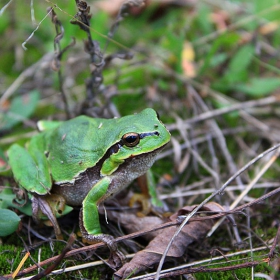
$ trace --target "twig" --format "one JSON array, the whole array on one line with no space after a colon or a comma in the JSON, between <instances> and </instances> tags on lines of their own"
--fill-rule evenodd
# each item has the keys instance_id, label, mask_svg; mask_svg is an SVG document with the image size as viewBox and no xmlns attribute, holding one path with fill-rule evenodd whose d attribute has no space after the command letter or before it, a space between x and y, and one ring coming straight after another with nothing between
<instances>
[{"instance_id":1,"label":"twig","mask_svg":"<svg viewBox=\"0 0 280 280\"><path fill-rule=\"evenodd\" d=\"M50 62L53 56L54 55L50 53L46 53L41 59L31 66L22 72L12 84L7 89L3 94L1 98L0 99L0 108L1 108L5 101L12 96L12 95L21 85L26 79L34 75L40 66L43 65L44 62Z\"/></svg>"},{"instance_id":2,"label":"twig","mask_svg":"<svg viewBox=\"0 0 280 280\"><path fill-rule=\"evenodd\" d=\"M195 266L207 263L218 261L224 258L224 256L220 256L218 257L211 257L210 259L206 259L194 262L189 263L175 267L170 268L168 269L162 270L162 273L166 273L178 270L185 269ZM231 257L234 257L250 253L251 250L243 250L241 251L240 251L224 255L228 258ZM147 278L148 277L154 277L155 275L155 273L149 273L149 274L138 276L136 276L128 279L132 280L143 280ZM254 248L253 250L254 252L267 249L267 247L261 247L257 248Z\"/></svg>"},{"instance_id":3,"label":"twig","mask_svg":"<svg viewBox=\"0 0 280 280\"><path fill-rule=\"evenodd\" d=\"M159 278L154 278L146 277L142 279L144 280L151 280L158 279L166 277L172 277L185 274L201 273L222 272L229 271L239 269L250 267L253 267L262 263L264 262L256 261L251 261L253 262L248 262L240 264L228 266L217 268L208 268L204 266L201 266L197 268L192 268L182 269L172 272L167 273L163 273L159 275Z\"/></svg>"},{"instance_id":4,"label":"twig","mask_svg":"<svg viewBox=\"0 0 280 280\"><path fill-rule=\"evenodd\" d=\"M9 6L12 2L14 0L10 0L9 2L0 9L0 15L1 17L4 12Z\"/></svg>"},{"instance_id":5,"label":"twig","mask_svg":"<svg viewBox=\"0 0 280 280\"><path fill-rule=\"evenodd\" d=\"M280 226L279 224L277 232L272 245L270 251L268 255L270 259L271 258L272 258L274 254L278 241L280 237Z\"/></svg>"},{"instance_id":6,"label":"twig","mask_svg":"<svg viewBox=\"0 0 280 280\"><path fill-rule=\"evenodd\" d=\"M227 147L226 141L225 138L216 122L212 119L211 119L209 123L217 137L218 143L219 143L218 147L221 151L225 159L228 166L229 172L230 170L230 175L234 174L237 170L237 168ZM199 103L203 110L204 111L208 113L209 109L206 105L201 98L193 88L191 88L191 91L194 95L197 102L199 102ZM242 181L238 176L237 180L238 184L242 185Z\"/></svg>"},{"instance_id":7,"label":"twig","mask_svg":"<svg viewBox=\"0 0 280 280\"><path fill-rule=\"evenodd\" d=\"M176 123L179 131L182 137L187 145L190 152L193 156L208 173L214 178L216 182L219 180L219 176L218 175L203 159L195 149L193 149L188 138L186 134L186 131L182 129L179 129L182 127L180 119L178 119Z\"/></svg>"},{"instance_id":8,"label":"twig","mask_svg":"<svg viewBox=\"0 0 280 280\"><path fill-rule=\"evenodd\" d=\"M118 14L115 21L111 27L109 32L108 34L108 38L112 39L120 23L128 13L129 12L128 9L133 6L140 7L145 5L145 0L129 0L124 2L119 10ZM110 41L111 40L107 40L106 43L106 47L105 45L104 52L105 52L107 48Z\"/></svg>"},{"instance_id":9,"label":"twig","mask_svg":"<svg viewBox=\"0 0 280 280\"><path fill-rule=\"evenodd\" d=\"M68 49L74 45L75 45L75 40L63 49L61 47L60 42L62 39L64 35L64 29L61 22L58 18L53 8L49 8L49 13L51 17L52 22L55 26L56 31L56 35L54 39L54 44L55 54L54 59L52 65L53 71L57 71L58 75L59 83L59 87L67 119L69 119L71 116L68 103L64 89L63 84L63 80L61 68L61 62L60 64L63 55Z\"/></svg>"},{"instance_id":10,"label":"twig","mask_svg":"<svg viewBox=\"0 0 280 280\"><path fill-rule=\"evenodd\" d=\"M26 50L28 49L25 47L25 46L28 41L34 36L34 34L39 28L42 23L48 16L51 11L49 11L39 23L37 26L30 35L22 44L23 49Z\"/></svg>"},{"instance_id":11,"label":"twig","mask_svg":"<svg viewBox=\"0 0 280 280\"><path fill-rule=\"evenodd\" d=\"M251 182L242 192L238 197L230 206L230 210L234 209L247 194L257 182L263 175L274 162L275 162L279 155L279 148L278 150L270 159L263 167L257 175ZM220 219L222 220L217 221L215 225L213 226L211 230L207 235L207 237L210 237L220 225L224 220L224 218Z\"/></svg>"},{"instance_id":12,"label":"twig","mask_svg":"<svg viewBox=\"0 0 280 280\"><path fill-rule=\"evenodd\" d=\"M216 109L202 113L197 116L190 118L184 122L184 126L187 128L191 125L189 124L194 124L205 120L214 118L221 115L240 110L249 110L250 108L268 105L278 103L280 102L280 96L276 95L271 96L260 99L247 101L241 103L237 103L223 108ZM168 129L173 131L176 127L175 123L174 125L168 125Z\"/></svg>"},{"instance_id":13,"label":"twig","mask_svg":"<svg viewBox=\"0 0 280 280\"><path fill-rule=\"evenodd\" d=\"M122 44L117 41L113 39L108 37L108 36L101 33L89 26L88 28L93 32L99 36L105 39L109 40L116 45L123 49L127 51L131 51L131 49ZM49 3L54 7L52 8L58 9L63 13L73 20L74 21L79 21L79 23L85 26L87 26L87 25L80 21L74 16L68 13L63 9L58 6L57 3L54 2L50 0L44 0Z\"/></svg>"},{"instance_id":14,"label":"twig","mask_svg":"<svg viewBox=\"0 0 280 280\"><path fill-rule=\"evenodd\" d=\"M184 197L201 195L206 194L212 193L216 190L213 188L202 189L194 190L185 190L184 192L183 188L187 188L188 186L182 188L182 191L178 194L179 193L174 193L161 195L159 196L160 200L163 200L173 198ZM266 188L276 188L280 186L280 182L264 182L266 183L262 183L256 184L254 185L254 189ZM246 184L242 186L238 185L232 185L228 186L225 190L225 192L230 191L241 191L249 185ZM198 185L205 185L205 181L200 181ZM194 183L193 185L189 185L191 186L195 185ZM212 178L208 178L211 179L212 181Z\"/></svg>"},{"instance_id":15,"label":"twig","mask_svg":"<svg viewBox=\"0 0 280 280\"><path fill-rule=\"evenodd\" d=\"M35 276L30 279L32 280L36 280L41 279L41 278L46 276L52 272L60 263L64 258L67 252L71 250L72 245L74 242L76 238L75 234L71 234L69 238L66 246L63 250L61 254L56 258L53 264Z\"/></svg>"}]
</instances>

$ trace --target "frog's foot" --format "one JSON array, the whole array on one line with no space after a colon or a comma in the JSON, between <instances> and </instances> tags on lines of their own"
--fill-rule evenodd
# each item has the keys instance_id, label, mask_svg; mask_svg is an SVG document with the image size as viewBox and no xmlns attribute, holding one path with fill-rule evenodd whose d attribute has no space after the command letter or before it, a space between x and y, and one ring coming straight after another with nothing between
<instances>
[{"instance_id":1,"label":"frog's foot","mask_svg":"<svg viewBox=\"0 0 280 280\"><path fill-rule=\"evenodd\" d=\"M120 251L118 250L116 241L115 240L113 236L106 234L100 234L94 235L88 234L82 230L81 230L83 238L86 242L91 244L95 243L102 242L106 244L110 251L110 256L108 262L109 265L114 269L121 267L125 262L125 258L124 254Z\"/></svg>"},{"instance_id":2,"label":"frog's foot","mask_svg":"<svg viewBox=\"0 0 280 280\"><path fill-rule=\"evenodd\" d=\"M57 239L63 240L63 237L58 223L52 208L51 207L49 203L45 198L45 196L42 196L34 195L32 199L32 215L34 220L38 223L42 217L42 213L47 216L54 228L55 234Z\"/></svg>"},{"instance_id":3,"label":"frog's foot","mask_svg":"<svg viewBox=\"0 0 280 280\"><path fill-rule=\"evenodd\" d=\"M137 212L137 216L139 217L143 217L147 216L151 211L152 213L152 205L148 196L144 194L134 194L131 198L129 202L129 206L132 207L135 203L139 203L141 205L142 209L141 211Z\"/></svg>"},{"instance_id":4,"label":"frog's foot","mask_svg":"<svg viewBox=\"0 0 280 280\"><path fill-rule=\"evenodd\" d=\"M91 233L85 229L84 225L81 221L82 221L82 210L80 213L80 230L84 241L91 244L102 242L106 244L110 251L110 255L108 263L109 263L111 267L115 269L120 267L124 264L125 260L125 257L123 253L118 250L116 241L115 240L113 236L107 234L99 233L98 234L95 230L95 233Z\"/></svg>"}]
</instances>

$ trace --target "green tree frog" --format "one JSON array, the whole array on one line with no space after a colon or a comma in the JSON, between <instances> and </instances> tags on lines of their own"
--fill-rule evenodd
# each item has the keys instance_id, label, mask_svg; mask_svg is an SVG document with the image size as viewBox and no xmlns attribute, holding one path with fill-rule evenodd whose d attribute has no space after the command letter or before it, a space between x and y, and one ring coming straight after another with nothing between
<instances>
[{"instance_id":1,"label":"green tree frog","mask_svg":"<svg viewBox=\"0 0 280 280\"><path fill-rule=\"evenodd\" d=\"M14 143L8 150L9 163L16 181L20 187L32 194L32 214L34 219L38 219L40 211L47 216L53 225L57 238L62 235L56 217L56 213L63 211L64 205L81 206L79 222L81 231L85 240L89 242L96 242L103 241L112 249L113 240L111 236L101 232L98 213L98 204L111 197L126 187L132 181L146 172L153 164L157 155L170 140L170 134L162 123L153 109L148 108L137 114L113 119L92 118L85 116L80 116L64 122L52 122L44 131L32 137L26 149Z\"/></svg>"}]
</instances>

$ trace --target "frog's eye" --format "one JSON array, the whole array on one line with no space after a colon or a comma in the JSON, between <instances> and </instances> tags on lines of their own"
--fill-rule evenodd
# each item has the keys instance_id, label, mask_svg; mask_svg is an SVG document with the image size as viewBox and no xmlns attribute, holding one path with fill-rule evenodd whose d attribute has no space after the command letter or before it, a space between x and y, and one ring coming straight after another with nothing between
<instances>
[{"instance_id":1,"label":"frog's eye","mask_svg":"<svg viewBox=\"0 0 280 280\"><path fill-rule=\"evenodd\" d=\"M140 135L136 133L132 133L134 132L130 133L125 133L127 134L123 135L122 140L123 145L127 146L128 147L133 147L137 145L139 143L140 139Z\"/></svg>"}]
</instances>

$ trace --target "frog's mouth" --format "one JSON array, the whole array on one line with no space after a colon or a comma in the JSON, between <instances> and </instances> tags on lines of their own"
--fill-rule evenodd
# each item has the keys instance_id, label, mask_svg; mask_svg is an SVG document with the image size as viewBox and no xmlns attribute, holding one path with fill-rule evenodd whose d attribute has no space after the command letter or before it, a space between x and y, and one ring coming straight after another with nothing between
<instances>
[{"instance_id":1,"label":"frog's mouth","mask_svg":"<svg viewBox=\"0 0 280 280\"><path fill-rule=\"evenodd\" d=\"M162 151L167 144L164 144L164 145L155 150L137 155L132 155L126 159L125 159L123 163L119 165L118 169L115 172L126 172L134 172L140 174L136 178L142 175L148 171L154 163L158 154Z\"/></svg>"}]
</instances>

